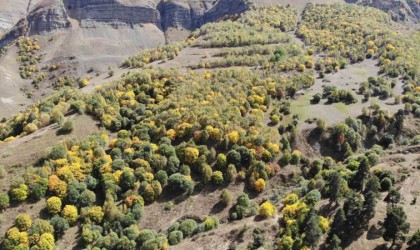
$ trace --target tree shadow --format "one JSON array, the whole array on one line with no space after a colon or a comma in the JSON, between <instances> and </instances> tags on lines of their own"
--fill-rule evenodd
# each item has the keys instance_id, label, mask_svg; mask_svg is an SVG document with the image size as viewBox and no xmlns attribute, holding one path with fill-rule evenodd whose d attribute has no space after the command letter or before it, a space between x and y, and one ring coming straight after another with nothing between
<instances>
[{"instance_id":1,"label":"tree shadow","mask_svg":"<svg viewBox=\"0 0 420 250\"><path fill-rule=\"evenodd\" d=\"M382 235L381 228L376 225L372 225L367 232L367 239L370 240L378 239L378 238L382 237Z\"/></svg>"},{"instance_id":2,"label":"tree shadow","mask_svg":"<svg viewBox=\"0 0 420 250\"><path fill-rule=\"evenodd\" d=\"M227 209L227 206L220 201L214 205L211 210L210 213L210 214L214 215L212 214L218 214L222 212L226 207Z\"/></svg>"}]
</instances>

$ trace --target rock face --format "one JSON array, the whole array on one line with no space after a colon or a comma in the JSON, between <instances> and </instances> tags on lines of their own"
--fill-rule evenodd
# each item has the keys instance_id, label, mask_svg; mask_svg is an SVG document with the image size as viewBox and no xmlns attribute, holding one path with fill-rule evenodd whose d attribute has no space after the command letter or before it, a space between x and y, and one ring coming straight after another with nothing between
<instances>
[{"instance_id":1,"label":"rock face","mask_svg":"<svg viewBox=\"0 0 420 250\"><path fill-rule=\"evenodd\" d=\"M24 19L26 19L28 35L32 35L43 34L55 31L68 29L72 27L72 21L73 19L79 28L94 28L98 25L102 26L104 24L109 25L114 28L126 27L131 28L136 25L151 24L155 25L163 31L171 28L191 30L197 28L207 22L217 20L225 15L234 14L245 11L248 7L243 0L221 0L217 1L213 0L38 0L37 4L33 6L27 6L28 12ZM1 9L0 11L0 27L1 23ZM22 2L23 7L27 2ZM14 21L15 25L19 19ZM13 25L9 24L9 28Z\"/></svg>"},{"instance_id":2,"label":"rock face","mask_svg":"<svg viewBox=\"0 0 420 250\"><path fill-rule=\"evenodd\" d=\"M29 35L48 33L53 31L67 29L71 27L71 23L70 22L62 1L60 0L45 0L33 8L27 17L28 27L28 31Z\"/></svg>"},{"instance_id":3,"label":"rock face","mask_svg":"<svg viewBox=\"0 0 420 250\"><path fill-rule=\"evenodd\" d=\"M156 8L156 5L154 1L149 0L143 1L131 0L66 0L65 5L71 18L78 20L82 28L93 28L96 22L105 23L109 24L115 27L127 25L132 25L150 23L160 26L160 16L159 12Z\"/></svg>"}]
</instances>

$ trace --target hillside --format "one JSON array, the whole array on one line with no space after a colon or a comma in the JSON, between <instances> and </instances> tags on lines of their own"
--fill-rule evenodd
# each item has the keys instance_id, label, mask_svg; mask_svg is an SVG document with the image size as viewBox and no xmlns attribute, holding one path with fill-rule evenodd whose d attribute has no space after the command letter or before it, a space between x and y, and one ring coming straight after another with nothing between
<instances>
[{"instance_id":1,"label":"hillside","mask_svg":"<svg viewBox=\"0 0 420 250\"><path fill-rule=\"evenodd\" d=\"M74 0L60 1L29 1L25 20L13 30L17 34L13 43L5 47L0 60L0 123L0 249L280 249L420 249L419 193L420 148L420 32L413 27L413 21L396 19L394 14L364 5L325 0L279 1L199 1Z\"/></svg>"}]
</instances>

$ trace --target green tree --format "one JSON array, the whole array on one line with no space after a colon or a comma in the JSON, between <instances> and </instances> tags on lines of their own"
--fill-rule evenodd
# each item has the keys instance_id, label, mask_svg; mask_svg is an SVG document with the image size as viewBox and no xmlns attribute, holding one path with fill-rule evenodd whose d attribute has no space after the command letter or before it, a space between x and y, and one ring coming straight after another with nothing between
<instances>
[{"instance_id":1,"label":"green tree","mask_svg":"<svg viewBox=\"0 0 420 250\"><path fill-rule=\"evenodd\" d=\"M305 236L303 239L305 245L310 246L315 249L322 235L322 230L319 225L319 216L314 212L316 211L310 210L312 211L308 214L307 223L305 229Z\"/></svg>"},{"instance_id":2,"label":"green tree","mask_svg":"<svg viewBox=\"0 0 420 250\"><path fill-rule=\"evenodd\" d=\"M384 228L383 237L385 241L392 241L391 247L395 245L398 240L404 242L405 240L404 234L408 234L410 227L410 223L407 222L407 216L404 211L402 207L387 207L387 214L383 226Z\"/></svg>"},{"instance_id":3,"label":"green tree","mask_svg":"<svg viewBox=\"0 0 420 250\"><path fill-rule=\"evenodd\" d=\"M398 203L399 203L401 199L401 195L397 189L393 188L392 187L385 199L385 201L393 206L394 206Z\"/></svg>"},{"instance_id":4,"label":"green tree","mask_svg":"<svg viewBox=\"0 0 420 250\"><path fill-rule=\"evenodd\" d=\"M339 171L334 171L331 176L330 180L328 184L330 192L330 202L335 202L333 203L338 204L343 194L342 193L342 186L344 181Z\"/></svg>"},{"instance_id":5,"label":"green tree","mask_svg":"<svg viewBox=\"0 0 420 250\"><path fill-rule=\"evenodd\" d=\"M52 217L50 221L51 224L54 228L55 235L58 236L58 237L63 235L65 231L69 228L69 224L67 220L63 218L58 215L56 215Z\"/></svg>"},{"instance_id":6,"label":"green tree","mask_svg":"<svg viewBox=\"0 0 420 250\"><path fill-rule=\"evenodd\" d=\"M420 230L417 230L410 238L407 243L408 243L409 247L409 249L416 250L416 249L420 249Z\"/></svg>"}]
</instances>

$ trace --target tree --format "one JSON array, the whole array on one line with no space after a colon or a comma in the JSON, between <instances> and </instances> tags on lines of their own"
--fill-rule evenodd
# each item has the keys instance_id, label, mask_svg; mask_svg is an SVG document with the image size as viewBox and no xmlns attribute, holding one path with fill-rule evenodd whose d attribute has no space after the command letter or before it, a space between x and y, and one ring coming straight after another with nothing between
<instances>
[{"instance_id":1,"label":"tree","mask_svg":"<svg viewBox=\"0 0 420 250\"><path fill-rule=\"evenodd\" d=\"M52 217L50 221L51 225L54 227L54 231L56 236L60 236L64 234L65 231L69 228L69 224L67 220L63 218L58 215L56 215Z\"/></svg>"},{"instance_id":2,"label":"tree","mask_svg":"<svg viewBox=\"0 0 420 250\"><path fill-rule=\"evenodd\" d=\"M215 173L214 171L211 177L211 180L214 185L221 185L223 182L223 173L219 171L215 171Z\"/></svg>"},{"instance_id":3,"label":"tree","mask_svg":"<svg viewBox=\"0 0 420 250\"><path fill-rule=\"evenodd\" d=\"M272 204L269 202L267 201L262 204L261 205L259 211L259 215L268 218L266 217L271 217L275 216L277 211L276 207Z\"/></svg>"},{"instance_id":4,"label":"tree","mask_svg":"<svg viewBox=\"0 0 420 250\"><path fill-rule=\"evenodd\" d=\"M303 238L305 245L310 246L314 249L318 244L320 237L321 239L322 234L322 230L319 225L319 217L313 210L308 214L307 223L305 229L305 237Z\"/></svg>"},{"instance_id":5,"label":"tree","mask_svg":"<svg viewBox=\"0 0 420 250\"><path fill-rule=\"evenodd\" d=\"M76 207L72 205L66 205L62 211L61 216L66 219L70 225L76 222L78 218L78 211Z\"/></svg>"},{"instance_id":6,"label":"tree","mask_svg":"<svg viewBox=\"0 0 420 250\"><path fill-rule=\"evenodd\" d=\"M61 212L62 202L60 198L59 197L53 196L54 197L50 197L47 201L47 208L49 213L54 214L52 215L59 214Z\"/></svg>"},{"instance_id":7,"label":"tree","mask_svg":"<svg viewBox=\"0 0 420 250\"><path fill-rule=\"evenodd\" d=\"M170 245L176 245L180 243L183 239L183 234L180 230L177 230L170 232L168 236L168 241Z\"/></svg>"},{"instance_id":8,"label":"tree","mask_svg":"<svg viewBox=\"0 0 420 250\"><path fill-rule=\"evenodd\" d=\"M32 224L32 220L31 219L28 215L24 214L20 214L16 217L15 222L15 224L17 228L21 231L26 231L30 228Z\"/></svg>"},{"instance_id":9,"label":"tree","mask_svg":"<svg viewBox=\"0 0 420 250\"><path fill-rule=\"evenodd\" d=\"M265 179L260 178L256 181L255 181L254 185L255 189L257 192L261 192L265 189L266 185L265 181L263 180Z\"/></svg>"},{"instance_id":10,"label":"tree","mask_svg":"<svg viewBox=\"0 0 420 250\"><path fill-rule=\"evenodd\" d=\"M408 243L409 247L409 249L416 250L416 249L420 249L420 230L417 230L410 238L407 243Z\"/></svg>"},{"instance_id":11,"label":"tree","mask_svg":"<svg viewBox=\"0 0 420 250\"><path fill-rule=\"evenodd\" d=\"M329 182L330 198L330 202L335 202L335 203L337 206L342 196L342 186L344 181L341 175L338 171L334 171Z\"/></svg>"},{"instance_id":12,"label":"tree","mask_svg":"<svg viewBox=\"0 0 420 250\"><path fill-rule=\"evenodd\" d=\"M383 227L384 227L383 237L385 241L392 241L392 246L395 246L396 241L400 241L404 242L405 240L404 234L408 233L411 224L407 222L407 216L404 211L402 207L387 207L387 215L384 221Z\"/></svg>"},{"instance_id":13,"label":"tree","mask_svg":"<svg viewBox=\"0 0 420 250\"><path fill-rule=\"evenodd\" d=\"M335 234L333 234L331 238L327 244L326 247L327 250L342 250L341 243L341 241L339 237Z\"/></svg>"},{"instance_id":14,"label":"tree","mask_svg":"<svg viewBox=\"0 0 420 250\"><path fill-rule=\"evenodd\" d=\"M314 190L312 190L305 195L304 200L305 203L312 207L314 207L318 201L319 202L321 199L321 193L316 189Z\"/></svg>"},{"instance_id":15,"label":"tree","mask_svg":"<svg viewBox=\"0 0 420 250\"><path fill-rule=\"evenodd\" d=\"M163 170L159 170L156 174L155 178L160 182L162 186L168 185L167 184L168 180L168 176L166 172Z\"/></svg>"},{"instance_id":16,"label":"tree","mask_svg":"<svg viewBox=\"0 0 420 250\"><path fill-rule=\"evenodd\" d=\"M195 148L190 147L186 147L184 151L184 159L187 164L193 164L198 160L199 154L199 150Z\"/></svg>"},{"instance_id":17,"label":"tree","mask_svg":"<svg viewBox=\"0 0 420 250\"><path fill-rule=\"evenodd\" d=\"M346 219L344 211L342 208L339 208L336 213L334 217L333 221L331 224L330 234L328 238L328 242L330 242L332 241L334 236L336 236L341 240L345 239L346 235L347 237L346 223Z\"/></svg>"},{"instance_id":18,"label":"tree","mask_svg":"<svg viewBox=\"0 0 420 250\"><path fill-rule=\"evenodd\" d=\"M397 189L393 188L392 187L385 199L386 202L389 203L394 206L398 203L399 203L401 199L401 195Z\"/></svg>"},{"instance_id":19,"label":"tree","mask_svg":"<svg viewBox=\"0 0 420 250\"><path fill-rule=\"evenodd\" d=\"M26 200L28 196L28 189L27 185L23 184L20 184L17 188L13 188L10 192L10 196L12 200L20 202Z\"/></svg>"},{"instance_id":20,"label":"tree","mask_svg":"<svg viewBox=\"0 0 420 250\"><path fill-rule=\"evenodd\" d=\"M179 230L183 232L184 237L188 237L192 236L196 229L198 225L196 221L192 219L185 219L180 225Z\"/></svg>"},{"instance_id":21,"label":"tree","mask_svg":"<svg viewBox=\"0 0 420 250\"><path fill-rule=\"evenodd\" d=\"M91 206L96 200L96 194L92 191L88 190L84 190L80 195L80 196L79 200L82 206Z\"/></svg>"}]
</instances>

